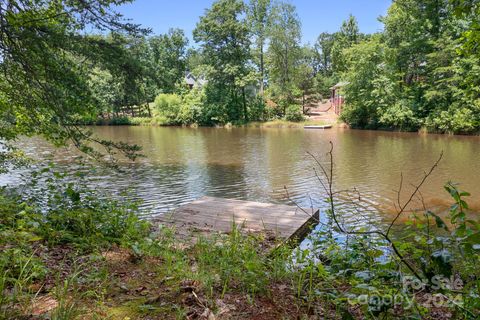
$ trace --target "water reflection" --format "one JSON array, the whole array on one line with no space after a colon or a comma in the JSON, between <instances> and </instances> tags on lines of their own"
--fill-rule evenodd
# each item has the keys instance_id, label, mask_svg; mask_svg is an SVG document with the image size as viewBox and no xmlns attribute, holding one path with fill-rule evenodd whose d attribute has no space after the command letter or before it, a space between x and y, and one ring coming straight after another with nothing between
<instances>
[{"instance_id":1,"label":"water reflection","mask_svg":"<svg viewBox=\"0 0 480 320\"><path fill-rule=\"evenodd\" d=\"M310 152L327 165L326 153L330 147L330 141L334 143L335 171L335 188L342 189L356 187L361 193L362 201L373 220L388 218L388 213L393 210L392 199L395 199L401 171L406 182L417 183L425 170L434 163L440 152L444 151L444 159L422 192L428 206L444 208L450 203L448 195L441 187L449 180L462 182L461 188L470 191L472 195L470 202L473 208L480 209L479 187L480 183L480 137L449 136L333 129L329 130L260 129L168 128L140 127L93 127L94 132L106 139L119 140L142 145L146 156L135 163L121 162L122 172L115 172L99 166L89 178L91 185L118 197L127 188L131 197L138 197L143 201L142 210L151 214L159 214L173 209L182 204L204 195L288 204L284 188L285 185L293 199L306 206L310 206L310 196L315 206L324 207L324 194L312 169L314 162L306 152ZM55 149L39 139L30 139L18 143L26 152L41 161L51 157L59 164L72 170L72 159L77 153L71 148ZM358 215L352 207L348 197L344 195L338 197L338 208L354 217ZM0 184L18 183L18 173L0 176ZM406 184L406 194L411 187Z\"/></svg>"}]
</instances>

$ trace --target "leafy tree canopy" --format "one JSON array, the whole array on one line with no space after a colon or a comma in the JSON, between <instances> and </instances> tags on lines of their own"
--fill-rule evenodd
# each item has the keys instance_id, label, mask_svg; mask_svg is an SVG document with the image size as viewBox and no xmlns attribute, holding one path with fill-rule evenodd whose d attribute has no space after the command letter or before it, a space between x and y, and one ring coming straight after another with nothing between
<instances>
[{"instance_id":1,"label":"leafy tree canopy","mask_svg":"<svg viewBox=\"0 0 480 320\"><path fill-rule=\"evenodd\" d=\"M90 114L93 110L93 91L89 83L89 71L91 67L98 64L105 68L113 68L122 49L116 41L108 41L102 37L94 37L86 34L86 30L109 31L135 37L148 31L123 20L122 16L112 10L110 6L129 2L120 0L84 1L47 1L33 0L25 1L14 0L0 2L0 67L2 71L0 78L0 111L1 117L0 136L1 140L11 140L21 135L30 135L39 134L58 145L70 140L82 150L94 155L100 155L88 142L98 142L109 151L116 149L133 158L138 148L122 144L99 140L75 125L77 118Z\"/></svg>"}]
</instances>

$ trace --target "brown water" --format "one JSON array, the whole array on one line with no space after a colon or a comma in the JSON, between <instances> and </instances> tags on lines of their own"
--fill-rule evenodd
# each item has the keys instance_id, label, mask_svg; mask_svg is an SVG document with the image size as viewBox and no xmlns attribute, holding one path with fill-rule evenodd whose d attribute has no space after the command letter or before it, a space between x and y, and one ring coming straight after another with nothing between
<instances>
[{"instance_id":1,"label":"brown water","mask_svg":"<svg viewBox=\"0 0 480 320\"><path fill-rule=\"evenodd\" d=\"M244 129L129 127L95 127L94 132L105 139L119 140L142 145L146 156L135 163L121 163L124 172L114 172L100 167L91 178L91 184L119 198L121 190L129 189L129 195L142 199L144 212L154 214L165 212L203 195L281 203L287 203L284 187L288 187L291 197L303 205L309 206L312 200L314 206L324 207L325 195L314 175L312 158L306 152L311 152L325 162L330 140L334 145L335 175L334 180L336 189L356 188L360 191L364 208L373 219L388 218L393 211L393 205L402 172L406 191L412 190L408 183L417 183L442 152L444 156L438 168L422 189L424 200L428 207L445 208L450 204L449 196L443 189L444 182L451 181L461 182L461 188L471 192L470 203L473 208L480 209L480 137L434 135L334 129L328 130L280 129ZM53 155L57 162L67 166L71 163L75 153L66 149L55 149L39 139L23 141L20 145L31 155L39 159ZM338 207L353 216L357 214L352 208L349 197L344 195L338 197ZM0 184L18 183L16 175L0 176Z\"/></svg>"}]
</instances>

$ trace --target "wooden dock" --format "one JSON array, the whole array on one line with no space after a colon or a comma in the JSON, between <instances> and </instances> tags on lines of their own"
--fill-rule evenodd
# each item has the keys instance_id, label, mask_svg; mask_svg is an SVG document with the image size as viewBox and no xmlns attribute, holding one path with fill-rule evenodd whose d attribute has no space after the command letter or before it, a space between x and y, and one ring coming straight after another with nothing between
<instances>
[{"instance_id":1,"label":"wooden dock","mask_svg":"<svg viewBox=\"0 0 480 320\"><path fill-rule=\"evenodd\" d=\"M328 129L332 128L332 125L308 125L303 127L305 128L303 129Z\"/></svg>"},{"instance_id":2,"label":"wooden dock","mask_svg":"<svg viewBox=\"0 0 480 320\"><path fill-rule=\"evenodd\" d=\"M303 240L310 231L312 226L318 223L319 219L319 210L305 209L302 210L294 206L263 203L211 197L202 197L202 198L182 206L170 213L165 214L155 220L160 222L166 225L175 227L176 231L182 235L195 234L206 234L215 232L228 233L232 231L232 226L235 224L238 229L247 233L265 232L283 240L290 240L299 241Z\"/></svg>"}]
</instances>

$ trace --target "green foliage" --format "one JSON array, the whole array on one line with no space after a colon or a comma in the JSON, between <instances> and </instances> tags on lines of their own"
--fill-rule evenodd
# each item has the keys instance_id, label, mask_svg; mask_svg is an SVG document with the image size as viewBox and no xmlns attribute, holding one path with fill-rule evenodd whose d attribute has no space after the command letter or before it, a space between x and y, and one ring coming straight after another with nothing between
<instances>
[{"instance_id":1,"label":"green foliage","mask_svg":"<svg viewBox=\"0 0 480 320\"><path fill-rule=\"evenodd\" d=\"M176 85L180 84L185 74L186 68L186 48L188 41L183 31L179 29L170 29L167 34L152 37L148 39L148 45L149 57L151 71L154 73L153 77L153 81L156 87L155 91L166 93L174 93L176 90Z\"/></svg>"},{"instance_id":2,"label":"green foliage","mask_svg":"<svg viewBox=\"0 0 480 320\"><path fill-rule=\"evenodd\" d=\"M474 213L470 213L468 205L465 199L470 193L460 191L454 183L446 183L445 190L452 196L453 204L446 215L427 211L414 213L396 233L393 240L398 254L382 239L368 233L369 228L357 228L358 233L336 234L329 228L323 228L311 236L312 240L313 252L320 252L320 258L324 263L324 272L315 276L313 282L303 278L303 288L312 283L314 295L329 298L343 314L348 308L346 303L352 307L361 310L367 319L385 318L386 319L427 317L435 312L436 308L449 311L454 319L476 319L480 311L478 296L480 286L478 266L480 259L478 242L480 238L480 222ZM408 268L401 262L399 256L413 265L420 278L416 278ZM347 289L338 290L333 283L344 283ZM400 314L394 313L399 307L403 310Z\"/></svg>"},{"instance_id":3,"label":"green foliage","mask_svg":"<svg viewBox=\"0 0 480 320\"><path fill-rule=\"evenodd\" d=\"M118 47L121 49L112 51L113 61L98 63L90 73L89 83L92 88L94 97L96 102L93 117L115 115L128 113L132 117L151 116L150 112L138 114L133 106L141 106L153 100L158 93L173 93L183 80L186 68L186 46L188 42L182 30L172 28L167 34L150 37L127 37L117 34L111 34L107 36L96 36L100 41L104 41L106 46ZM112 63L112 70L105 69Z\"/></svg>"},{"instance_id":4,"label":"green foliage","mask_svg":"<svg viewBox=\"0 0 480 320\"><path fill-rule=\"evenodd\" d=\"M361 127L376 128L378 119L377 112L378 102L375 95L375 79L383 72L381 63L385 54L385 48L378 38L377 38L357 44L346 50L344 54L348 67L347 71L344 76L345 81L348 83L345 87L345 91L344 95L348 97L342 116L343 119L354 127Z\"/></svg>"},{"instance_id":5,"label":"green foliage","mask_svg":"<svg viewBox=\"0 0 480 320\"><path fill-rule=\"evenodd\" d=\"M249 105L248 107L249 113L248 117L250 121L267 121L275 117L274 116L273 114L269 114L269 110L266 106L266 104L263 98L262 97L258 97L249 101Z\"/></svg>"},{"instance_id":6,"label":"green foliage","mask_svg":"<svg viewBox=\"0 0 480 320\"><path fill-rule=\"evenodd\" d=\"M155 98L154 105L156 111L156 115L163 117L167 119L168 123L173 125L178 124L177 119L178 114L182 104L182 100L181 97L175 94L160 94Z\"/></svg>"},{"instance_id":7,"label":"green foliage","mask_svg":"<svg viewBox=\"0 0 480 320\"><path fill-rule=\"evenodd\" d=\"M331 86L340 81L352 82L345 92L347 105L341 118L354 127L411 130L425 128L429 131L448 133L477 133L479 126L479 59L478 48L479 4L472 0L422 1L404 0L394 1L381 21L385 24L384 31L373 35L361 34L355 17L351 16L343 22L339 31L332 33L321 33L313 47L301 47L301 23L294 5L282 1L260 0L217 0L202 16L194 31L194 38L200 47L187 49L188 39L182 30L170 29L166 34L147 36L148 32L124 21L109 7L126 1L93 1L88 8L73 2L58 6L55 1L29 2L21 7L16 0L2 10L0 15L5 35L0 44L3 51L0 104L2 147L11 148L8 142L20 135L43 135L59 146L71 140L83 151L101 159L102 155L90 142L104 144L109 151L119 148L125 155L135 157L132 146L104 141L77 127L73 130L72 124L100 124L213 125L231 123L239 124L254 120L270 120L272 115L260 112L257 94L283 106L275 116L285 116L287 105L301 103L304 107L311 101L329 97ZM136 106L146 106L161 93L179 95L182 101L153 114L150 109ZM183 80L186 70L205 80L203 91L188 94ZM0 163L15 163L15 152L0 151ZM84 32L91 27L104 31L96 35Z\"/></svg>"},{"instance_id":8,"label":"green foliage","mask_svg":"<svg viewBox=\"0 0 480 320\"><path fill-rule=\"evenodd\" d=\"M296 72L294 80L295 86L297 90L294 90L294 93L301 99L302 109L310 102L316 98L314 94L315 92L315 72L316 62L314 56L314 50L308 46L304 46L302 49L302 59L300 59Z\"/></svg>"},{"instance_id":9,"label":"green foliage","mask_svg":"<svg viewBox=\"0 0 480 320\"><path fill-rule=\"evenodd\" d=\"M247 118L245 87L249 82L245 80L250 78L251 70L248 65L250 57L250 35L247 22L244 16L246 8L244 2L237 0L217 0L200 19L193 33L195 41L200 43L205 63L209 66L207 75L208 83L205 93L207 108L204 113L204 121L209 124L224 123Z\"/></svg>"},{"instance_id":10,"label":"green foliage","mask_svg":"<svg viewBox=\"0 0 480 320\"><path fill-rule=\"evenodd\" d=\"M154 124L157 120L159 125L189 125L197 123L206 123L210 120L206 114L209 110L204 106L205 94L202 89L192 89L192 90L184 92L182 96L175 94L161 94L156 97L154 104L155 109L154 114Z\"/></svg>"},{"instance_id":11,"label":"green foliage","mask_svg":"<svg viewBox=\"0 0 480 320\"><path fill-rule=\"evenodd\" d=\"M113 117L109 122L110 125L115 125L113 126L120 125L130 125L131 123L130 117L126 116L120 116L118 117Z\"/></svg>"},{"instance_id":12,"label":"green foliage","mask_svg":"<svg viewBox=\"0 0 480 320\"><path fill-rule=\"evenodd\" d=\"M265 82L265 52L269 29L269 19L271 14L272 4L272 0L251 0L247 12L247 19L249 23L251 31L254 37L254 42L255 46L252 50L252 55L259 71L260 93L263 94Z\"/></svg>"},{"instance_id":13,"label":"green foliage","mask_svg":"<svg viewBox=\"0 0 480 320\"><path fill-rule=\"evenodd\" d=\"M107 1L91 1L88 6L77 1L61 3L54 1L12 1L2 4L0 15L3 36L0 41L0 49L2 53L0 85L0 111L2 122L0 136L2 140L22 135L42 135L54 144L61 145L72 139L84 152L93 151L87 143L104 142L100 139L95 139L79 128L73 129L72 124L82 117L89 117L96 112L96 102L94 88L90 82L90 73L98 64L115 76L115 71L126 68L115 65L123 56L124 52L120 42L108 42L85 33L86 29L92 30L114 30L127 36L140 35L145 31L132 24L124 22L122 16L115 13L111 8L112 4L121 4L128 1ZM138 81L136 74L131 74L130 81ZM104 84L110 80L107 75L102 75ZM121 147L120 145L110 144L111 149ZM111 97L102 96L103 103Z\"/></svg>"},{"instance_id":14,"label":"green foliage","mask_svg":"<svg viewBox=\"0 0 480 320\"><path fill-rule=\"evenodd\" d=\"M480 97L478 90L479 66L478 55L465 53L460 47L465 40L465 34L469 34L476 18L473 13L477 6L460 1L424 1L401 0L393 3L383 19L385 30L381 35L374 36L349 49L341 51L345 61L345 72L341 74L342 80L350 82L346 89L346 106L342 115L343 119L354 127L369 128L384 128L406 130L416 130L424 126L428 131L447 133L477 133L479 126L478 109Z\"/></svg>"},{"instance_id":15,"label":"green foliage","mask_svg":"<svg viewBox=\"0 0 480 320\"><path fill-rule=\"evenodd\" d=\"M407 131L418 129L419 125L419 120L415 116L414 112L408 106L408 101L399 101L383 109L378 107L377 111L379 115L379 124L386 126L388 128L392 128Z\"/></svg>"},{"instance_id":16,"label":"green foliage","mask_svg":"<svg viewBox=\"0 0 480 320\"><path fill-rule=\"evenodd\" d=\"M331 60L332 68L337 74L346 70L347 62L345 61L344 52L343 50L350 48L353 44L358 44L360 40L360 34L357 20L354 16L350 15L348 20L343 21L340 31L334 34L333 39L333 43L331 46ZM327 43L326 45L327 47L331 44Z\"/></svg>"},{"instance_id":17,"label":"green foliage","mask_svg":"<svg viewBox=\"0 0 480 320\"><path fill-rule=\"evenodd\" d=\"M242 236L238 231L234 231L228 238L224 238L221 245L214 245L211 240L207 240L199 241L195 247L195 255L199 257L199 268L215 282L214 276L219 276L219 281L224 290L233 286L238 287L254 297L260 292L265 292L267 281L267 266L264 260L257 252L257 241L253 238Z\"/></svg>"},{"instance_id":18,"label":"green foliage","mask_svg":"<svg viewBox=\"0 0 480 320\"><path fill-rule=\"evenodd\" d=\"M314 50L316 63L316 69L315 71L323 77L331 76L332 72L332 50L334 42L334 35L326 32L322 32L318 37L316 42L314 46Z\"/></svg>"},{"instance_id":19,"label":"green foliage","mask_svg":"<svg viewBox=\"0 0 480 320\"><path fill-rule=\"evenodd\" d=\"M456 288L444 284L441 289L445 290L446 294L461 294L463 302L463 308L458 309L457 312L468 318L477 313L480 306L478 299L473 298L478 292L480 284L477 279L479 275L477 266L480 261L478 253L480 249L478 242L480 238L480 222L469 211L469 207L465 199L471 194L459 190L455 184L450 182L445 185L445 189L451 196L454 201L447 216L442 217L430 211L425 212L422 216L414 215L410 221L411 227L408 240L414 241L413 246L407 246L407 250L420 268L427 281L431 281L433 276L440 275L456 279L458 284ZM428 283L432 286L437 283Z\"/></svg>"},{"instance_id":20,"label":"green foliage","mask_svg":"<svg viewBox=\"0 0 480 320\"><path fill-rule=\"evenodd\" d=\"M288 245L282 246L268 255L260 249L265 240L265 235L261 234L255 235L246 235L234 226L231 233L227 235L213 234L206 236L195 237L195 244L186 250L179 249L178 240L174 236L174 230L163 227L147 241L138 244L136 250L140 256L160 256L164 262L159 269L163 277L170 278L174 282L183 279L189 279L199 281L210 298L222 297L226 294L240 292L246 294L252 302L257 296L268 294L268 287L271 282L278 281L287 281L296 277L301 277L296 273L305 273L301 270L290 271L289 266L292 260L291 249ZM195 262L194 271L190 270L191 260Z\"/></svg>"},{"instance_id":21,"label":"green foliage","mask_svg":"<svg viewBox=\"0 0 480 320\"><path fill-rule=\"evenodd\" d=\"M435 46L436 50L428 55L429 70L432 75L426 85L424 96L424 102L430 113L427 117L425 124L429 130L451 133L469 133L478 131L478 127L480 120L478 116L478 112L480 104L480 97L478 88L479 83L480 69L479 65L480 60L474 56L468 57L458 56L456 49L458 46L456 42L448 38L442 38L436 41Z\"/></svg>"},{"instance_id":22,"label":"green foliage","mask_svg":"<svg viewBox=\"0 0 480 320\"><path fill-rule=\"evenodd\" d=\"M45 260L45 255L51 250L70 248L80 254L104 250L116 245L128 247L133 243L141 241L150 233L150 223L140 219L134 204L111 200L107 197L103 197L97 192L88 189L81 175L75 176L76 183L70 182L72 177L48 167L32 175L20 194L11 189L0 189L0 319L16 318L21 306L31 307L32 298L39 293L31 289L32 285L51 275L52 263ZM52 314L52 319L70 319L75 315L81 314L73 296L72 280L63 280L63 269L62 278L54 294L59 304ZM81 271L87 270L85 265Z\"/></svg>"},{"instance_id":23,"label":"green foliage","mask_svg":"<svg viewBox=\"0 0 480 320\"><path fill-rule=\"evenodd\" d=\"M47 271L39 259L25 248L12 248L8 249L5 249L0 256L0 271L3 276L3 286L18 286L17 290L20 291L25 288L35 280L42 279L45 275Z\"/></svg>"},{"instance_id":24,"label":"green foliage","mask_svg":"<svg viewBox=\"0 0 480 320\"><path fill-rule=\"evenodd\" d=\"M269 33L270 43L268 50L268 71L270 82L270 94L274 97L276 101L285 100L289 103L293 102L295 86L294 80L301 55L300 41L301 39L301 23L295 8L292 4L279 2L275 4L272 10L270 21Z\"/></svg>"},{"instance_id":25,"label":"green foliage","mask_svg":"<svg viewBox=\"0 0 480 320\"><path fill-rule=\"evenodd\" d=\"M96 108L97 112L92 116L97 117L99 113L111 113L117 110L122 103L121 99L122 93L121 83L107 70L102 69L97 67L93 69L90 75L89 79L89 83L92 88L94 96L96 100Z\"/></svg>"},{"instance_id":26,"label":"green foliage","mask_svg":"<svg viewBox=\"0 0 480 320\"><path fill-rule=\"evenodd\" d=\"M480 309L477 295L480 284L478 277L480 222L470 213L466 198L469 194L459 190L454 183L445 184L445 189L452 197L454 202L446 216L429 211L414 214L394 238L396 249L417 268L426 290L415 290L406 279L411 275L383 240L367 234L354 234L338 237L335 229L323 228L311 234L309 245L293 250L284 244L268 254L260 249L265 242L265 235L244 235L236 228L228 235L212 235L198 238L189 246L175 238L175 230L159 227L157 232L148 234L148 224L140 221L133 206L101 199L97 194L85 190L81 185L61 182L68 177L50 169L40 173L32 181L47 181L52 194L45 198L45 189L40 189L26 200L5 190L0 194L0 247L9 249L0 251L0 290L0 316L11 318L21 311L18 307L30 301L32 284L41 279L50 271L31 248L42 242L54 247L61 244L89 250L107 248L114 244L121 244L128 249L139 269L141 262L157 257L161 263L147 267L149 272L162 279L162 285L174 288L192 285L197 294L204 293L212 305L227 294L244 294L252 302L281 286L283 292L288 293L296 307L310 310L322 305L345 317L351 316L352 309L362 313L366 319L399 317L399 307L403 317L427 317L431 309L423 306L423 295L437 294L454 299L457 303L442 307L456 318L475 318ZM51 293L59 304L49 315L55 319L68 319L86 313L87 305L78 303L86 298L83 289L89 277L103 277L94 275L94 269L85 272L91 256L85 264L79 263L67 277L59 277ZM41 204L44 209L38 210L35 204ZM127 214L124 208L133 208ZM107 290L108 286L97 289Z\"/></svg>"},{"instance_id":27,"label":"green foliage","mask_svg":"<svg viewBox=\"0 0 480 320\"><path fill-rule=\"evenodd\" d=\"M469 25L468 29L464 30L462 39L463 45L463 51L468 55L472 54L479 58L480 56L480 51L478 47L478 43L480 42L480 5L478 1L472 0L449 0L452 5L455 15L468 21Z\"/></svg>"},{"instance_id":28,"label":"green foliage","mask_svg":"<svg viewBox=\"0 0 480 320\"><path fill-rule=\"evenodd\" d=\"M0 213L0 220L2 224L0 228L6 242L19 240L35 242L41 240L51 245L62 243L75 245L82 249L89 250L108 246L114 243L119 245L143 238L148 232L149 227L148 223L139 219L136 213L136 206L112 200L101 200L96 192L88 189L82 181L81 176L77 176L77 183L68 182L66 174L47 168L33 175L30 183L32 188L28 195L23 197L7 195L4 190L0 196L0 202L4 204Z\"/></svg>"},{"instance_id":29,"label":"green foliage","mask_svg":"<svg viewBox=\"0 0 480 320\"><path fill-rule=\"evenodd\" d=\"M304 118L301 106L297 105L289 105L286 110L285 119L285 120L295 122L299 122L304 120Z\"/></svg>"},{"instance_id":30,"label":"green foliage","mask_svg":"<svg viewBox=\"0 0 480 320\"><path fill-rule=\"evenodd\" d=\"M130 117L129 120L129 124L132 125L142 126L145 125L150 125L152 120L151 118L147 117Z\"/></svg>"},{"instance_id":31,"label":"green foliage","mask_svg":"<svg viewBox=\"0 0 480 320\"><path fill-rule=\"evenodd\" d=\"M330 76L328 77L324 76L320 73L319 73L313 78L314 84L314 91L318 94L319 94L322 99L326 99L330 98L331 94L331 92L330 88L334 86L334 85L338 83L338 79L334 76Z\"/></svg>"},{"instance_id":32,"label":"green foliage","mask_svg":"<svg viewBox=\"0 0 480 320\"><path fill-rule=\"evenodd\" d=\"M114 116L110 118L101 119L95 118L88 122L84 121L83 124L94 125L110 125L115 126L128 125L139 126L148 125L152 124L152 118L148 117L133 117L125 115L126 116Z\"/></svg>"},{"instance_id":33,"label":"green foliage","mask_svg":"<svg viewBox=\"0 0 480 320\"><path fill-rule=\"evenodd\" d=\"M467 107L460 106L456 104L447 110L437 111L433 113L426 119L425 124L428 129L433 132L452 133L476 133L479 129L479 120L477 116L479 114ZM478 106L474 109L478 110Z\"/></svg>"},{"instance_id":34,"label":"green foliage","mask_svg":"<svg viewBox=\"0 0 480 320\"><path fill-rule=\"evenodd\" d=\"M183 95L183 99L182 106L177 117L178 121L183 125L189 125L202 122L203 114L204 102L206 98L205 93L203 89L192 89Z\"/></svg>"},{"instance_id":35,"label":"green foliage","mask_svg":"<svg viewBox=\"0 0 480 320\"><path fill-rule=\"evenodd\" d=\"M47 271L39 259L32 254L20 249L10 249L0 252L0 319L13 319L21 316L17 310L12 307L24 302L24 291L28 292L30 286L34 281L43 279Z\"/></svg>"}]
</instances>

